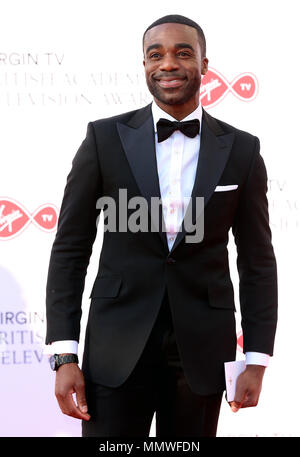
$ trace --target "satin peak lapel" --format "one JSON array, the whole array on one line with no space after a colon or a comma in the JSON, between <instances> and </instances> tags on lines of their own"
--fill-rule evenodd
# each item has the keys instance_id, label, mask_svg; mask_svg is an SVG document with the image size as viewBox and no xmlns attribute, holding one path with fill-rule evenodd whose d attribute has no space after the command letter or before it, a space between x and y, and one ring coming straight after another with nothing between
<instances>
[{"instance_id":1,"label":"satin peak lapel","mask_svg":"<svg viewBox=\"0 0 300 457\"><path fill-rule=\"evenodd\" d=\"M117 126L122 145L136 182L141 194L147 201L149 211L151 215L151 197L161 198L156 158L155 143L151 104L137 111L127 124L118 123ZM168 250L164 221L162 215L162 205L159 205L159 217L160 223L151 217L151 222L153 226L152 230L158 232L162 240L165 249Z\"/></svg>"},{"instance_id":2,"label":"satin peak lapel","mask_svg":"<svg viewBox=\"0 0 300 457\"><path fill-rule=\"evenodd\" d=\"M230 133L226 134L214 118L209 115L203 109L203 114L201 132L201 144L198 159L195 180L189 204L185 214L186 216L190 208L191 203L192 224L195 225L196 221L200 215L196 213L196 197L204 197L204 209L207 204L214 191L226 165L232 146L234 138L234 133ZM184 219L171 250L171 254L183 239L189 230L186 219Z\"/></svg>"}]
</instances>

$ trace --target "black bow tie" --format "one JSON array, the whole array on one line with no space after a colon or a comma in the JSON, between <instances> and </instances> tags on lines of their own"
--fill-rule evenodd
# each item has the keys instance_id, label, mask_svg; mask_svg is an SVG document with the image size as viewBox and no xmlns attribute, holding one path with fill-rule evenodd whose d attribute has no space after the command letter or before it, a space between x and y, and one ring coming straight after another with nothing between
<instances>
[{"instance_id":1,"label":"black bow tie","mask_svg":"<svg viewBox=\"0 0 300 457\"><path fill-rule=\"evenodd\" d=\"M191 120L187 121L170 121L166 119L162 118L157 122L157 128L158 142L161 142L165 140L170 136L171 136L174 131L179 130L188 137L192 138L196 136L199 132L200 128L200 123L198 119Z\"/></svg>"}]
</instances>

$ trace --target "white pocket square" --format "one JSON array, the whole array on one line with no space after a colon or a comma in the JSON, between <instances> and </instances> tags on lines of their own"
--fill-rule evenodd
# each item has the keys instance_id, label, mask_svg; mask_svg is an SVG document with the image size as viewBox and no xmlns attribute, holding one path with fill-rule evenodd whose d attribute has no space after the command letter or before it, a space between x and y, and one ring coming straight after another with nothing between
<instances>
[{"instance_id":1,"label":"white pocket square","mask_svg":"<svg viewBox=\"0 0 300 457\"><path fill-rule=\"evenodd\" d=\"M237 189L238 187L238 185L236 184L234 185L230 185L216 186L215 191L216 192L228 191Z\"/></svg>"}]
</instances>

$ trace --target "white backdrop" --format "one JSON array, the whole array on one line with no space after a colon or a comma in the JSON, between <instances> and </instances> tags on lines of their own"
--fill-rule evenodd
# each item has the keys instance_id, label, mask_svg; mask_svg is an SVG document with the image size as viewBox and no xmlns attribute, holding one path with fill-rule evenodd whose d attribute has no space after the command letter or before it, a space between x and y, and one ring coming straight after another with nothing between
<instances>
[{"instance_id":1,"label":"white backdrop","mask_svg":"<svg viewBox=\"0 0 300 457\"><path fill-rule=\"evenodd\" d=\"M297 0L275 1L244 0L172 1L172 8L162 1L143 2L60 1L56 0L34 1L2 0L0 38L0 139L1 151L0 226L0 372L1 436L80 436L81 427L79 422L60 413L54 394L54 375L50 370L47 356L43 355L45 327L45 288L50 251L55 235L55 208L59 208L71 161L85 135L88 121L142 107L152 100L144 82L141 39L145 28L154 20L166 14L176 13L185 15L200 23L206 35L209 66L219 74L214 76L228 91L222 99L207 109L212 115L258 136L261 142L261 151L268 169L270 217L279 275L279 321L274 355L266 372L259 406L233 414L224 400L220 417L218 436L300 436L298 385L299 381L298 346L298 325L300 314L298 287L299 233L299 193L296 178L299 166L298 125L299 94L297 81L300 73L297 45L299 41ZM88 297L95 274L103 235L99 230L88 272L83 300L83 333L89 302ZM242 73L251 73L258 89L251 101L245 101L248 80L239 80ZM234 246L230 238L230 258L235 286L237 282ZM155 436L154 417L150 436ZM232 88L231 83L236 80L240 82Z\"/></svg>"}]
</instances>

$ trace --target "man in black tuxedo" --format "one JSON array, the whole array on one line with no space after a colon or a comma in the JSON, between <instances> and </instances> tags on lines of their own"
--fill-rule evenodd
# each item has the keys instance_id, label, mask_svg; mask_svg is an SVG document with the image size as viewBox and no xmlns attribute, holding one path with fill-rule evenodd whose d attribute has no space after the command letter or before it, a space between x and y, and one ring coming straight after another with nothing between
<instances>
[{"instance_id":1,"label":"man in black tuxedo","mask_svg":"<svg viewBox=\"0 0 300 457\"><path fill-rule=\"evenodd\" d=\"M231 228L237 248L237 265L240 279L239 294L247 369L238 378L235 401L231 403L232 411L256 405L260 394L264 372L273 350L277 318L277 275L268 217L266 168L259 152L258 138L214 118L201 108L199 101L201 78L208 70L204 33L197 23L182 16L172 15L160 19L149 26L143 40L145 73L148 87L153 96L153 103L141 109L89 123L86 137L74 158L65 190L49 267L47 287L47 342L53 348L56 373L56 396L63 413L82 419L83 436L148 436L155 411L157 437L200 436L215 436L224 387L224 362L235 360L236 350L235 304L227 253L228 233ZM98 272L91 293L91 302L86 331L82 370L78 367L76 355L80 332L81 302L86 272L97 230L96 223L101 207L99 197L109 197L116 204L115 230L105 230ZM144 197L148 230L130 230L124 226L124 190L127 200ZM153 197L160 198L159 217L154 217L150 204ZM198 197L204 198L204 211L197 212ZM127 221L134 215L134 206L127 205ZM196 238L197 224L203 228L202 236ZM187 209L182 202L191 200ZM76 392L77 406L71 395Z\"/></svg>"}]
</instances>

